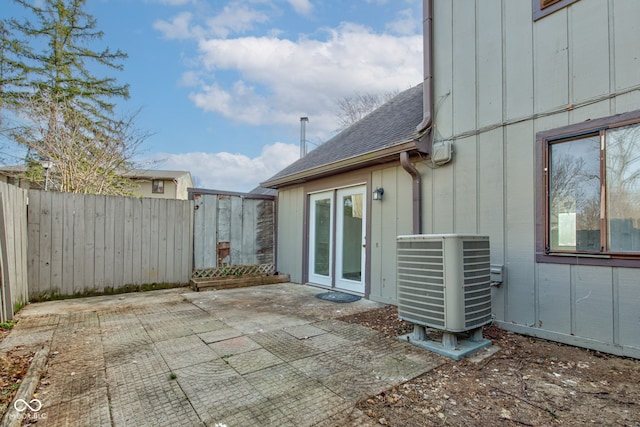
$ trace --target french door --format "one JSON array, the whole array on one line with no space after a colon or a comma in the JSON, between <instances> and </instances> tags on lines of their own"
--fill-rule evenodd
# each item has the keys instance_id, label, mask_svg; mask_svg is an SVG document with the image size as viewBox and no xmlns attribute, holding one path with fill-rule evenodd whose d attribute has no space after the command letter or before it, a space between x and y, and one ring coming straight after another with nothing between
<instances>
[{"instance_id":1,"label":"french door","mask_svg":"<svg viewBox=\"0 0 640 427\"><path fill-rule=\"evenodd\" d=\"M366 238L366 186L358 186L312 194L310 199L309 238L309 282L342 290L364 294L365 284Z\"/></svg>"}]
</instances>

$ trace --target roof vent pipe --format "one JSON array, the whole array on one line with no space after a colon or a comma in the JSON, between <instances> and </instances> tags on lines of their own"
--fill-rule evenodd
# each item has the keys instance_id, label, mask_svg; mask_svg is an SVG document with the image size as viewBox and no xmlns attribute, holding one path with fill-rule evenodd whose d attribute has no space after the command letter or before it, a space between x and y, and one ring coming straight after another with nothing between
<instances>
[{"instance_id":1,"label":"roof vent pipe","mask_svg":"<svg viewBox=\"0 0 640 427\"><path fill-rule=\"evenodd\" d=\"M301 117L300 120L300 127L301 125L300 134L300 158L301 158L305 157L307 153L306 138L306 123L310 121L308 117Z\"/></svg>"}]
</instances>

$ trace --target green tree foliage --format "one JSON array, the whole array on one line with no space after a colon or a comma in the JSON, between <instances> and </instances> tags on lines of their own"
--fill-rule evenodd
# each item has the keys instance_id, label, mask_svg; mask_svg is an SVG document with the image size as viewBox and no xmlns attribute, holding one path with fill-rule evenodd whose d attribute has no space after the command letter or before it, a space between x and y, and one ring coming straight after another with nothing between
<instances>
[{"instance_id":1,"label":"green tree foliage","mask_svg":"<svg viewBox=\"0 0 640 427\"><path fill-rule=\"evenodd\" d=\"M8 126L5 115L4 133L13 141L27 148L27 165L37 164L37 160L48 158L56 165L51 171L52 188L63 191L105 194L119 194L123 192L123 183L113 177L130 167L132 158L144 137L134 134L133 116L122 119L114 116L115 101L129 98L129 86L119 84L115 78L101 75L95 70L122 70L122 61L128 56L119 50L92 50L91 46L102 39L104 33L96 29L96 20L84 11L86 0L43 0L39 2L28 0L12 0L24 8L26 19L10 18L0 22L0 109L10 113L15 122ZM37 180L42 179L42 170L30 168L29 176Z\"/></svg>"}]
</instances>

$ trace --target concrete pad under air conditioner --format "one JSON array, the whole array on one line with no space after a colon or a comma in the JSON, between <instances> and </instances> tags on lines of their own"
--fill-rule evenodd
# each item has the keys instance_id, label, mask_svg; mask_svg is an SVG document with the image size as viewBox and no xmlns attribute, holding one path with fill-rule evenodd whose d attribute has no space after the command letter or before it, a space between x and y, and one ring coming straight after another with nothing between
<instances>
[{"instance_id":1,"label":"concrete pad under air conditioner","mask_svg":"<svg viewBox=\"0 0 640 427\"><path fill-rule=\"evenodd\" d=\"M419 325L414 325L414 332L409 334L403 335L398 337L400 340L409 342L415 345L443 356L451 358L458 361L469 355L473 354L484 348L488 347L492 345L492 341L482 338L482 332L481 328L476 329L467 334L462 334L458 335L451 332L441 331L441 337L440 341L432 339L437 337L427 335L424 327Z\"/></svg>"}]
</instances>

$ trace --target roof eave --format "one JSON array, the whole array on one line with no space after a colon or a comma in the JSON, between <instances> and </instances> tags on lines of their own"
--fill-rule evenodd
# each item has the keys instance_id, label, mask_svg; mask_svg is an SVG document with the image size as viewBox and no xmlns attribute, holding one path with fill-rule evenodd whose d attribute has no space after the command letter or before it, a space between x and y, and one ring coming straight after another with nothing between
<instances>
[{"instance_id":1,"label":"roof eave","mask_svg":"<svg viewBox=\"0 0 640 427\"><path fill-rule=\"evenodd\" d=\"M339 173L347 172L379 164L388 163L398 159L397 157L401 152L412 151L416 150L415 142L412 138L412 140L397 144L344 159L305 170L281 177L266 181L260 184L263 187L276 189L288 185L300 184L312 180Z\"/></svg>"}]
</instances>

